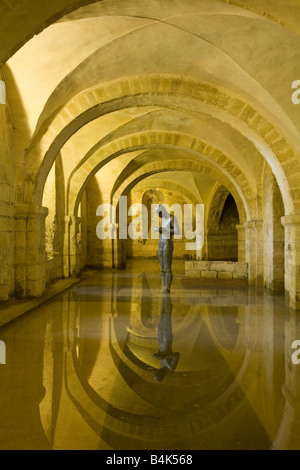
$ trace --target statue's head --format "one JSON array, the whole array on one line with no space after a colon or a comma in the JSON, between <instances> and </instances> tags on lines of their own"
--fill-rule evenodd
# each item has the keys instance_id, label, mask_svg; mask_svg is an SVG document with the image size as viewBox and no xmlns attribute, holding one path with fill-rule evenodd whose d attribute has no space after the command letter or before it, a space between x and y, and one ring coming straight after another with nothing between
<instances>
[{"instance_id":1,"label":"statue's head","mask_svg":"<svg viewBox=\"0 0 300 470\"><path fill-rule=\"evenodd\" d=\"M162 218L168 218L169 216L169 215L164 206L160 204L156 207L156 212L159 217Z\"/></svg>"}]
</instances>

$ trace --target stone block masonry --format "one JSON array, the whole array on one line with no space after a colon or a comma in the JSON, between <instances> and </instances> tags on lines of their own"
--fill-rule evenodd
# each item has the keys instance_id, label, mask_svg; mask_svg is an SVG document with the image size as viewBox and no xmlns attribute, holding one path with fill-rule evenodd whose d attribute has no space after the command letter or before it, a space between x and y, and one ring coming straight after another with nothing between
<instances>
[{"instance_id":1,"label":"stone block masonry","mask_svg":"<svg viewBox=\"0 0 300 470\"><path fill-rule=\"evenodd\" d=\"M207 279L233 280L248 281L248 264L240 262L214 261L187 261L185 264L185 279L198 279L202 278Z\"/></svg>"}]
</instances>

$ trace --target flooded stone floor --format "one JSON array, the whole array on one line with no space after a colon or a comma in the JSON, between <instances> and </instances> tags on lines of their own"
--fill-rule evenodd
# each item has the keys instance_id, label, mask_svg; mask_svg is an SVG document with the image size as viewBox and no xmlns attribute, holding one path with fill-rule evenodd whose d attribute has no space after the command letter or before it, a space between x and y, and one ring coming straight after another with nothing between
<instances>
[{"instance_id":1,"label":"flooded stone floor","mask_svg":"<svg viewBox=\"0 0 300 470\"><path fill-rule=\"evenodd\" d=\"M300 314L286 308L283 296L272 297L262 290L243 288L186 288L182 281L182 264L175 264L171 295L162 295L158 262L137 261L129 263L127 271L102 270L30 313L0 329L0 339L6 345L6 365L0 365L0 449L91 450L165 450L228 449L239 450L300 449L300 364L295 363L294 341L300 340Z\"/></svg>"}]
</instances>

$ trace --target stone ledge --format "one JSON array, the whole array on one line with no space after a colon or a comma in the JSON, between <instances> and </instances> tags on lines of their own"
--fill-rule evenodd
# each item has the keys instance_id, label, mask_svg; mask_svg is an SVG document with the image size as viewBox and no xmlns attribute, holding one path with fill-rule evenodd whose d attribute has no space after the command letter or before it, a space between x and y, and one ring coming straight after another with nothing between
<instances>
[{"instance_id":1,"label":"stone ledge","mask_svg":"<svg viewBox=\"0 0 300 470\"><path fill-rule=\"evenodd\" d=\"M207 270L205 271L201 271L201 278L203 278L216 279L218 274L217 271Z\"/></svg>"},{"instance_id":2,"label":"stone ledge","mask_svg":"<svg viewBox=\"0 0 300 470\"><path fill-rule=\"evenodd\" d=\"M0 329L22 316L30 312L41 305L57 296L80 282L85 278L93 274L94 270L89 272L85 272L81 277L62 279L49 286L44 294L40 297L34 299L21 301L14 301L0 305Z\"/></svg>"},{"instance_id":3,"label":"stone ledge","mask_svg":"<svg viewBox=\"0 0 300 470\"><path fill-rule=\"evenodd\" d=\"M232 279L233 277L233 276L232 272L227 272L223 271L225 272L218 272L218 278L221 279Z\"/></svg>"},{"instance_id":4,"label":"stone ledge","mask_svg":"<svg viewBox=\"0 0 300 470\"><path fill-rule=\"evenodd\" d=\"M189 261L185 263L185 278L190 280L197 279L213 279L217 280L247 281L248 277L248 264L246 263L226 261Z\"/></svg>"}]
</instances>

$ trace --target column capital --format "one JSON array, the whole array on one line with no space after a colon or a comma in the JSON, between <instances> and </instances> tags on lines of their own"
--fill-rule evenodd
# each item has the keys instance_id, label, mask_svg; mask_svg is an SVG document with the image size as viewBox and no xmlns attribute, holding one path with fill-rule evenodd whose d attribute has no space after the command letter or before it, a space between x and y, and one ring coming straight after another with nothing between
<instances>
[{"instance_id":1,"label":"column capital","mask_svg":"<svg viewBox=\"0 0 300 470\"><path fill-rule=\"evenodd\" d=\"M249 229L254 229L261 228L264 222L263 220L252 220L244 223L244 228Z\"/></svg>"},{"instance_id":2,"label":"column capital","mask_svg":"<svg viewBox=\"0 0 300 470\"><path fill-rule=\"evenodd\" d=\"M15 217L20 218L26 218L24 219L31 218L42 217L46 218L47 217L49 212L48 208L42 206L34 205L20 204L16 204L14 210L15 208Z\"/></svg>"},{"instance_id":3,"label":"column capital","mask_svg":"<svg viewBox=\"0 0 300 470\"><path fill-rule=\"evenodd\" d=\"M281 218L281 222L284 227L293 226L300 226L300 215L298 214L290 214L292 215L285 216Z\"/></svg>"}]
</instances>

